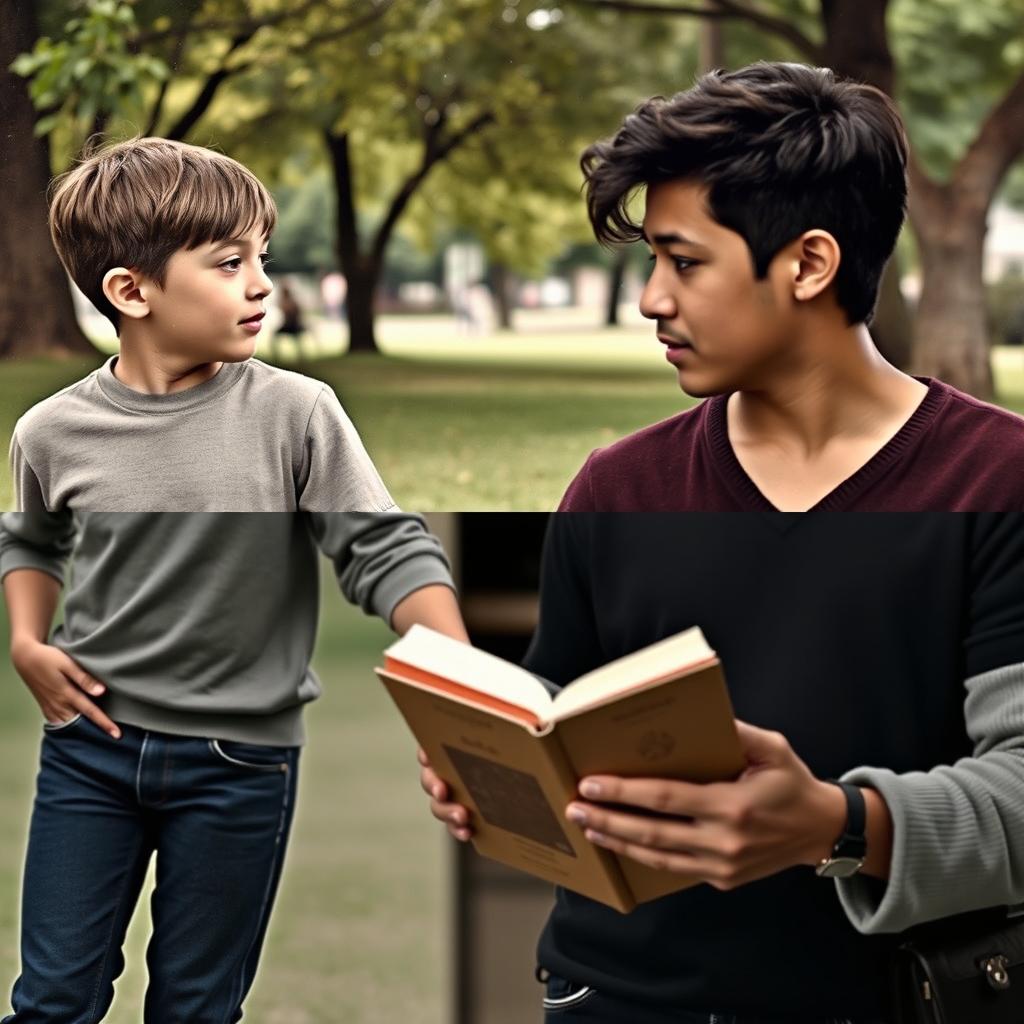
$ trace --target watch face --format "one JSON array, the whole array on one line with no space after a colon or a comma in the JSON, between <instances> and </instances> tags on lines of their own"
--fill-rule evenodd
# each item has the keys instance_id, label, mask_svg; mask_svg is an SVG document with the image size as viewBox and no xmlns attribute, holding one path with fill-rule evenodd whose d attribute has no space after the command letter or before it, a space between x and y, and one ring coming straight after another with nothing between
<instances>
[{"instance_id":1,"label":"watch face","mask_svg":"<svg viewBox=\"0 0 1024 1024\"><path fill-rule=\"evenodd\" d=\"M857 873L863 865L863 859L851 857L833 857L817 865L816 872L820 877L839 878L849 877Z\"/></svg>"}]
</instances>

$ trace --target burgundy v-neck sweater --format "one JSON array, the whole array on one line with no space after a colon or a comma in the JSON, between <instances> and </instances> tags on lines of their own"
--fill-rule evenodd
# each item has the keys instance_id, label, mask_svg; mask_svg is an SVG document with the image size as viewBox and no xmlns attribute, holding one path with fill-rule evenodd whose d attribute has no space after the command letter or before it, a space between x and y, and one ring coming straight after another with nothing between
<instances>
[{"instance_id":1,"label":"burgundy v-neck sweater","mask_svg":"<svg viewBox=\"0 0 1024 1024\"><path fill-rule=\"evenodd\" d=\"M821 511L1024 511L1024 418L979 401L942 382L919 377L929 388L921 403L897 434L869 461L813 507ZM608 447L594 451L569 486L558 511L773 511L772 506L741 466L731 446L726 427L726 396L715 396L695 408L641 430Z\"/></svg>"}]
</instances>

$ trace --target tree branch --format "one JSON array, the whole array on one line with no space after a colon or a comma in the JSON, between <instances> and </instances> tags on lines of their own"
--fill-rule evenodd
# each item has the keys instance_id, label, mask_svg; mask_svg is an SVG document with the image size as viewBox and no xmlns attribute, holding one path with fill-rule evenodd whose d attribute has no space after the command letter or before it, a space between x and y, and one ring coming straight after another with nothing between
<instances>
[{"instance_id":1,"label":"tree branch","mask_svg":"<svg viewBox=\"0 0 1024 1024\"><path fill-rule=\"evenodd\" d=\"M815 63L822 63L824 50L821 45L785 19L765 13L733 0L713 0L714 9L684 4L662 4L640 0L568 0L583 6L599 9L608 9L626 13L684 16L723 20L743 20L789 43L803 56Z\"/></svg>"},{"instance_id":2,"label":"tree branch","mask_svg":"<svg viewBox=\"0 0 1024 1024\"><path fill-rule=\"evenodd\" d=\"M386 214L377 231L372 246L371 259L374 265L380 265L392 232L408 203L434 166L445 159L468 139L496 120L492 112L487 111L478 115L461 130L440 141L445 120L443 114L436 124L429 127L426 133L423 157L420 166L403 184L393 199Z\"/></svg>"}]
</instances>

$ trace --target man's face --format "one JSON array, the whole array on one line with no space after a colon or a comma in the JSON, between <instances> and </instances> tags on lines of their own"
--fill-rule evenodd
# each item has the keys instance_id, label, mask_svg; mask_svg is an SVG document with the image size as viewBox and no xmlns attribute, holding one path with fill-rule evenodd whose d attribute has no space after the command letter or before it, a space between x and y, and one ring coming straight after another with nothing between
<instances>
[{"instance_id":1,"label":"man's face","mask_svg":"<svg viewBox=\"0 0 1024 1024\"><path fill-rule=\"evenodd\" d=\"M666 359L676 367L681 388L690 395L700 397L760 387L791 358L793 328L791 285L783 252L775 257L764 280L756 280L750 251L743 237L712 219L706 208L706 188L688 181L676 180L648 187L643 232L652 252L653 268L640 300L640 313L657 322L658 339L666 346Z\"/></svg>"},{"instance_id":2,"label":"man's face","mask_svg":"<svg viewBox=\"0 0 1024 1024\"><path fill-rule=\"evenodd\" d=\"M163 289L151 286L147 293L150 311L150 325L160 350L168 355L192 357L197 362L239 362L253 356L264 309L263 301L274 288L263 267L268 255L264 248L267 240L257 228L246 235L222 242L205 243L192 250L180 249L168 261Z\"/></svg>"}]
</instances>

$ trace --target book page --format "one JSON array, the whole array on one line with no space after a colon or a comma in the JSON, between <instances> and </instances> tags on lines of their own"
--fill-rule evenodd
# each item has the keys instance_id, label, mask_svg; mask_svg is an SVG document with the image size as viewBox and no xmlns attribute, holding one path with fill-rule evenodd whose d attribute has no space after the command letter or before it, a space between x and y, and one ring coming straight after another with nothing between
<instances>
[{"instance_id":1,"label":"book page","mask_svg":"<svg viewBox=\"0 0 1024 1024\"><path fill-rule=\"evenodd\" d=\"M406 635L385 650L390 669L392 662L409 665L438 678L440 689L444 690L443 681L447 680L469 690L486 694L506 703L529 710L542 722L551 719L552 700L543 684L527 671L505 660L419 625L413 625Z\"/></svg>"},{"instance_id":2,"label":"book page","mask_svg":"<svg viewBox=\"0 0 1024 1024\"><path fill-rule=\"evenodd\" d=\"M635 688L639 688L672 677L678 677L705 665L717 656L707 643L699 627L692 628L609 663L578 678L555 696L553 719L558 720Z\"/></svg>"}]
</instances>

